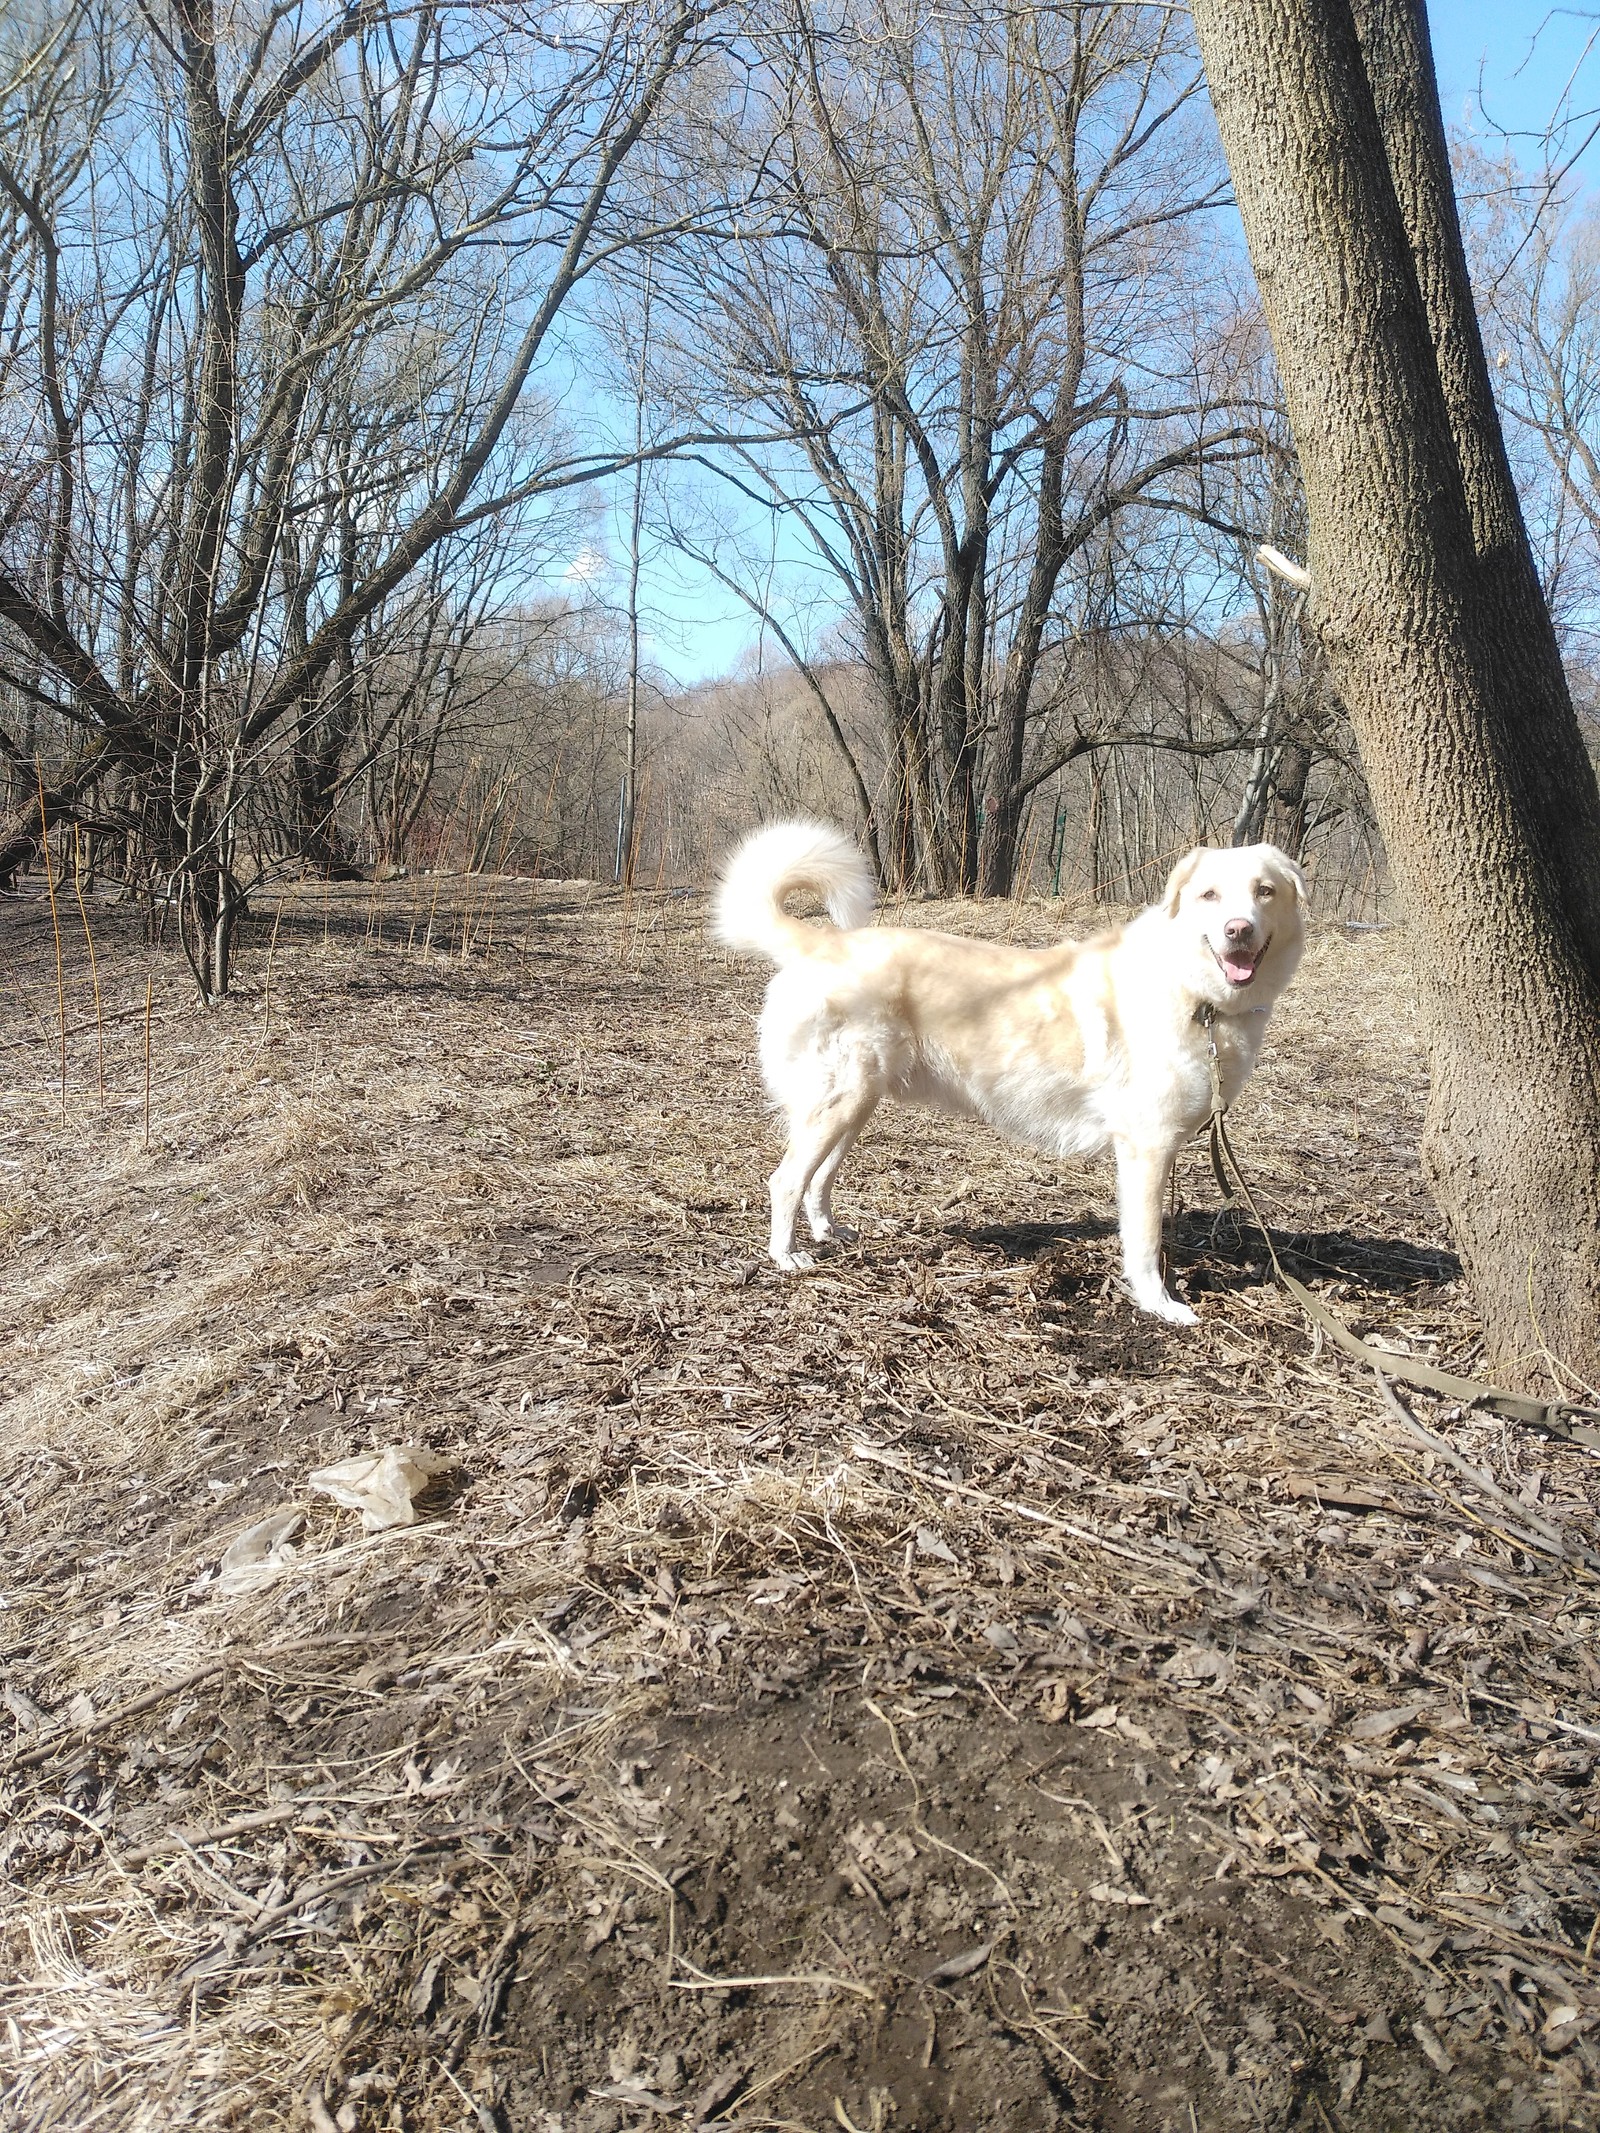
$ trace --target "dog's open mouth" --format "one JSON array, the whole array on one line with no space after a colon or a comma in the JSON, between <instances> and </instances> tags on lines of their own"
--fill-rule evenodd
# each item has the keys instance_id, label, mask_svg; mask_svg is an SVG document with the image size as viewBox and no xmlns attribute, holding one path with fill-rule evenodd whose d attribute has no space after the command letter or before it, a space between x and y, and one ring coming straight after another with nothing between
<instances>
[{"instance_id":1,"label":"dog's open mouth","mask_svg":"<svg viewBox=\"0 0 1600 2133\"><path fill-rule=\"evenodd\" d=\"M1232 945L1220 954L1214 947L1212 952L1230 986L1242 989L1252 982L1269 943L1265 942L1252 949Z\"/></svg>"}]
</instances>

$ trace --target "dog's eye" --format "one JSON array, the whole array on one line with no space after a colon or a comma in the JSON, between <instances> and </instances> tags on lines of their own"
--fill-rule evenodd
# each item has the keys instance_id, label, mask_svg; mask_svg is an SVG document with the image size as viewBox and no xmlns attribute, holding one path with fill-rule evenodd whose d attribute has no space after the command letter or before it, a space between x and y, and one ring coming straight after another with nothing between
<instances>
[{"instance_id":1,"label":"dog's eye","mask_svg":"<svg viewBox=\"0 0 1600 2133\"><path fill-rule=\"evenodd\" d=\"M1270 900L1275 893L1274 887L1269 883L1262 883L1257 885L1256 894L1259 900Z\"/></svg>"},{"instance_id":2,"label":"dog's eye","mask_svg":"<svg viewBox=\"0 0 1600 2133\"><path fill-rule=\"evenodd\" d=\"M1220 900L1220 891L1213 887L1200 892L1198 900L1210 902L1216 902Z\"/></svg>"}]
</instances>

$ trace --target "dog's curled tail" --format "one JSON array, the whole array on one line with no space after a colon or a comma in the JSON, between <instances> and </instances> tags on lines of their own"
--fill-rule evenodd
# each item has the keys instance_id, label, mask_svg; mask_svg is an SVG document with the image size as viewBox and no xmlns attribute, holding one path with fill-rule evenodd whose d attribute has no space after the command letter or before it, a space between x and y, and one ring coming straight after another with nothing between
<instances>
[{"instance_id":1,"label":"dog's curled tail","mask_svg":"<svg viewBox=\"0 0 1600 2133\"><path fill-rule=\"evenodd\" d=\"M865 857L843 833L827 825L806 820L771 824L748 835L730 856L716 894L712 923L713 936L732 949L760 954L781 965L805 953L816 929L786 911L786 898L805 888L822 896L834 925L848 931L867 923L874 904L874 879Z\"/></svg>"}]
</instances>

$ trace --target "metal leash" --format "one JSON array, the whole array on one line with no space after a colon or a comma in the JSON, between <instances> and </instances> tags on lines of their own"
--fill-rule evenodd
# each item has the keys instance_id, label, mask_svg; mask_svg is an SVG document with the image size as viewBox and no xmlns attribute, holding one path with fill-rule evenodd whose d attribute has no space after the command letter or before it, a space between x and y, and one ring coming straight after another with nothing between
<instances>
[{"instance_id":1,"label":"metal leash","mask_svg":"<svg viewBox=\"0 0 1600 2133\"><path fill-rule=\"evenodd\" d=\"M1418 1359L1381 1349L1362 1340L1311 1291L1285 1269L1227 1134L1215 1029L1215 1009L1206 1004L1197 1012L1209 1045L1212 1105L1208 1126L1211 1163L1222 1197L1231 1206L1241 1198L1264 1243L1275 1277L1313 1325L1320 1328L1342 1351L1386 1378L1398 1379L1453 1400L1462 1406L1488 1410L1586 1448L1600 1450L1600 1430L1586 1425L1580 1417L1595 1417L1597 1410L1565 1401L1544 1401L1439 1369Z\"/></svg>"}]
</instances>

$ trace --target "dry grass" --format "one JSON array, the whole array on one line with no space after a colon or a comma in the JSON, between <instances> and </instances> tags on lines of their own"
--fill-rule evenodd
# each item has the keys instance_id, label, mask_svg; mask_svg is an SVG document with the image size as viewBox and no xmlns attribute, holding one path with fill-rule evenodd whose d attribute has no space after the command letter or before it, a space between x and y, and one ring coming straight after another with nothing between
<instances>
[{"instance_id":1,"label":"dry grass","mask_svg":"<svg viewBox=\"0 0 1600 2133\"><path fill-rule=\"evenodd\" d=\"M759 979L702 944L698 901L547 884L424 882L290 894L265 916L237 998L207 1015L172 958L155 958L150 1143L143 1126L145 955L124 913L96 908L108 1085L102 1109L84 944L68 939L69 1113L62 1125L50 912L33 899L0 914L11 1086L0 1122L5 1660L0 2012L10 2049L8 2124L33 2128L757 2125L1328 2125L1595 2124L1595 1459L1503 1424L1418 1405L1430 1444L1306 1335L1214 1198L1199 1150L1183 1166L1178 1262L1203 1327L1170 1335L1117 1296L1106 1175L1059 1168L961 1122L901 1112L875 1125L840 1195L865 1240L798 1285L760 1256L769 1131L748 1055ZM1279 1019L1236 1137L1298 1259L1361 1328L1470 1364L1475 1331L1415 1168L1423 1075L1394 937L1327 932ZM256 1595L220 1597L215 1570L228 1541L336 1457L406 1441L449 1455L456 1473L419 1526L363 1540L353 1515L316 1501L287 1572ZM1056 912L965 910L953 923L1047 938ZM957 2104L970 2064L1001 2102ZM832 1788L800 1806L808 1754Z\"/></svg>"}]
</instances>

